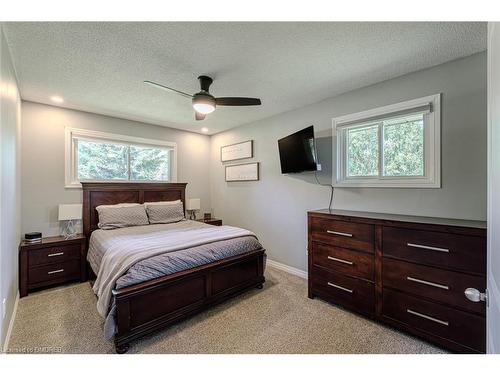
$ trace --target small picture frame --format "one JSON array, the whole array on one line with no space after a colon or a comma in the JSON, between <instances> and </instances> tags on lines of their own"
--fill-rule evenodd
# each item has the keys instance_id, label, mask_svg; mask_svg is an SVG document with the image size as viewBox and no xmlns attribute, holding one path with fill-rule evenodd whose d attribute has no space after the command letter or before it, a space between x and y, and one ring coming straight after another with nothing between
<instances>
[{"instance_id":1,"label":"small picture frame","mask_svg":"<svg viewBox=\"0 0 500 375\"><path fill-rule=\"evenodd\" d=\"M228 182L254 181L259 181L259 162L255 162L253 163L249 163L233 165L229 165L225 167L225 181Z\"/></svg>"},{"instance_id":2,"label":"small picture frame","mask_svg":"<svg viewBox=\"0 0 500 375\"><path fill-rule=\"evenodd\" d=\"M221 162L231 161L244 159L253 157L253 139L248 141L242 142L234 144L223 146L221 148Z\"/></svg>"}]
</instances>

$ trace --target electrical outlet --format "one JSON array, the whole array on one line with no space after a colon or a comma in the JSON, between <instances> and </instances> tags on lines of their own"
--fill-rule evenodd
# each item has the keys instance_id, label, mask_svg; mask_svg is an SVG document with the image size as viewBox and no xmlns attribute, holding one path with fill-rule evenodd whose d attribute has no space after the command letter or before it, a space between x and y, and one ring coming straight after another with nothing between
<instances>
[{"instance_id":1,"label":"electrical outlet","mask_svg":"<svg viewBox=\"0 0 500 375\"><path fill-rule=\"evenodd\" d=\"M321 164L317 164L317 171L321 171L322 169L322 168Z\"/></svg>"},{"instance_id":2,"label":"electrical outlet","mask_svg":"<svg viewBox=\"0 0 500 375\"><path fill-rule=\"evenodd\" d=\"M2 302L2 319L5 319L6 315L6 298L4 298Z\"/></svg>"}]
</instances>

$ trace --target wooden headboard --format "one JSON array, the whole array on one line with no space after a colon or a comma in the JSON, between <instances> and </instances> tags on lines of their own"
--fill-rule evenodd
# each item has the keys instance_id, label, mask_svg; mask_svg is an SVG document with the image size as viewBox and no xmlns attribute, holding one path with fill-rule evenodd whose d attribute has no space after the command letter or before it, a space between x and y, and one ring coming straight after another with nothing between
<instances>
[{"instance_id":1,"label":"wooden headboard","mask_svg":"<svg viewBox=\"0 0 500 375\"><path fill-rule=\"evenodd\" d=\"M100 205L109 205L121 203L139 203L159 201L172 201L181 199L185 208L185 191L187 183L112 183L114 182L98 183L82 182L83 194L83 211L82 215L83 221L83 232L88 240L93 230L98 229L98 214L95 208Z\"/></svg>"}]
</instances>

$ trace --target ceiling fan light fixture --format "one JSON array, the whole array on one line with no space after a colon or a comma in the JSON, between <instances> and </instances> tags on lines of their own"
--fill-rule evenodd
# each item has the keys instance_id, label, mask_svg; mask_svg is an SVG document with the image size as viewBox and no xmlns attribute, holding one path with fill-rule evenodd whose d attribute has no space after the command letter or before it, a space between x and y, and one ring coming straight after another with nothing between
<instances>
[{"instance_id":1,"label":"ceiling fan light fixture","mask_svg":"<svg viewBox=\"0 0 500 375\"><path fill-rule=\"evenodd\" d=\"M187 93L152 81L145 80L144 83L154 87L174 92L180 95L191 99L196 121L204 120L207 114L214 112L217 106L252 106L261 105L261 101L259 98L239 97L221 97L215 98L209 91L210 86L213 82L213 78L206 76L199 76L200 85L201 91L193 95Z\"/></svg>"},{"instance_id":2,"label":"ceiling fan light fixture","mask_svg":"<svg viewBox=\"0 0 500 375\"><path fill-rule=\"evenodd\" d=\"M194 103L193 106L194 110L202 114L208 114L212 113L215 109L215 106L211 105L213 104L203 103Z\"/></svg>"},{"instance_id":3,"label":"ceiling fan light fixture","mask_svg":"<svg viewBox=\"0 0 500 375\"><path fill-rule=\"evenodd\" d=\"M193 107L196 112L203 114L207 114L211 113L215 110L216 106L215 102L215 98L210 95L200 93L195 95L192 100Z\"/></svg>"}]
</instances>

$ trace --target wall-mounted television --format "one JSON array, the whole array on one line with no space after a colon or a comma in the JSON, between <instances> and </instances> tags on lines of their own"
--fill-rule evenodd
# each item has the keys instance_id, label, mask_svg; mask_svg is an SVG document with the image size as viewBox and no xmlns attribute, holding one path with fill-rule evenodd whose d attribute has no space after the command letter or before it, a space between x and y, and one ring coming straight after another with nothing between
<instances>
[{"instance_id":1,"label":"wall-mounted television","mask_svg":"<svg viewBox=\"0 0 500 375\"><path fill-rule=\"evenodd\" d=\"M283 174L294 173L298 173L308 171L317 171L316 154L314 135L314 129L313 125L308 127L288 136L278 140L279 155L280 155L281 170Z\"/></svg>"}]
</instances>

